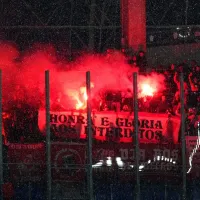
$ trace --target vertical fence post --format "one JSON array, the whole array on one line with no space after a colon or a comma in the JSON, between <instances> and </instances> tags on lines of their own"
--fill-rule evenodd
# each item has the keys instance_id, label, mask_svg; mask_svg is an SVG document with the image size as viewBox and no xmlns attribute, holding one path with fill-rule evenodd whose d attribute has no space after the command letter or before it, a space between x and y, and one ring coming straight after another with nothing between
<instances>
[{"instance_id":1,"label":"vertical fence post","mask_svg":"<svg viewBox=\"0 0 200 200\"><path fill-rule=\"evenodd\" d=\"M32 200L32 191L31 178L31 174L29 171L29 175L28 188L28 199L31 200Z\"/></svg>"},{"instance_id":2,"label":"vertical fence post","mask_svg":"<svg viewBox=\"0 0 200 200\"><path fill-rule=\"evenodd\" d=\"M46 165L47 169L46 173L47 183L47 196L46 194L47 200L51 200L52 199L51 197L52 193L51 189L51 144L50 121L50 92L49 75L49 71L45 71L45 92L46 110Z\"/></svg>"},{"instance_id":3,"label":"vertical fence post","mask_svg":"<svg viewBox=\"0 0 200 200\"><path fill-rule=\"evenodd\" d=\"M180 78L180 95L181 111L181 144L182 160L182 191L182 199L185 200L186 200L187 196L186 198L186 151L185 134L185 116L184 99L184 78L183 73L181 73Z\"/></svg>"},{"instance_id":4,"label":"vertical fence post","mask_svg":"<svg viewBox=\"0 0 200 200\"><path fill-rule=\"evenodd\" d=\"M3 200L3 191L2 189L4 180L3 167L3 140L2 133L3 129L2 118L2 70L0 70L0 188L1 196L1 200Z\"/></svg>"},{"instance_id":5,"label":"vertical fence post","mask_svg":"<svg viewBox=\"0 0 200 200\"><path fill-rule=\"evenodd\" d=\"M139 169L140 151L139 146L138 129L138 90L137 77L137 73L133 73L133 90L134 92L133 97L133 101L134 123L134 133L133 137L135 152L134 150L135 158L135 165L136 187L135 198L136 200L140 200L140 182Z\"/></svg>"},{"instance_id":6,"label":"vertical fence post","mask_svg":"<svg viewBox=\"0 0 200 200\"><path fill-rule=\"evenodd\" d=\"M93 180L92 163L92 131L91 114L91 92L90 75L90 71L86 72L86 80L87 98L87 167L88 165L87 170L88 184L88 190L89 200L93 200Z\"/></svg>"}]
</instances>

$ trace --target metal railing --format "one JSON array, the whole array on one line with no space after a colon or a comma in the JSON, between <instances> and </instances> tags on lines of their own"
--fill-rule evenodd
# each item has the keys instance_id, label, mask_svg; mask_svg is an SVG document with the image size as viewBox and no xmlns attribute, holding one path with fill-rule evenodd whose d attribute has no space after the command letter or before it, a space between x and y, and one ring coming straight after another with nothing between
<instances>
[{"instance_id":1,"label":"metal railing","mask_svg":"<svg viewBox=\"0 0 200 200\"><path fill-rule=\"evenodd\" d=\"M49 91L50 87L49 86L49 74L48 70L45 74L45 81L46 85L45 89L46 93L46 136L46 149L45 153L46 157L46 165L45 165L42 178L39 182L39 184L43 183L43 189L46 193L46 199L53 199L52 193L53 189L53 175L52 171L53 167L51 158L52 156L51 147L51 143L49 121L50 108L49 103L50 94ZM87 176L86 174L87 185L87 189L86 189L89 200L93 200L94 193L93 189L94 183L94 177L92 168L92 164L93 159L92 150L93 147L92 142L92 134L91 130L92 126L91 120L90 95L90 74L88 71L86 77L88 99L87 100L87 109L88 122L87 133L87 151L86 168ZM138 111L137 102L137 86L137 73L134 73L133 77L134 81L133 86L133 90L135 91L134 98L134 125L135 123L134 138L135 156L134 165L136 165L134 171L136 179L136 182L132 181L132 184L136 186L133 193L137 200L141 199L141 181L140 177L142 173L140 173L139 166L139 158L140 160L139 153L140 155L139 148L139 142L138 140L139 134L137 134ZM182 154L181 152L182 158L181 181L182 187L181 191L182 195L182 199L186 199L187 193L186 195L187 190L186 185L186 174L185 141L185 119L184 111L183 80L183 76L182 74L180 80L181 96L181 110L182 122L181 127ZM23 175L28 176L28 180L21 182L28 182L28 186L31 187L32 183L29 173L25 172L24 165L17 165L17 168L21 167L21 176L19 173L18 177L22 179ZM0 160L1 170L2 168L1 174L3 174L3 161ZM1 153L2 151L2 144L0 143ZM12 173L12 176L18 176L14 173ZM0 100L0 106L2 106L2 102ZM29 193L30 193L30 188L28 189ZM2 178L2 183L3 181L3 175ZM40 168L37 169L40 171ZM2 125L0 128L2 129ZM22 181L18 181L16 182L20 182Z\"/></svg>"}]
</instances>

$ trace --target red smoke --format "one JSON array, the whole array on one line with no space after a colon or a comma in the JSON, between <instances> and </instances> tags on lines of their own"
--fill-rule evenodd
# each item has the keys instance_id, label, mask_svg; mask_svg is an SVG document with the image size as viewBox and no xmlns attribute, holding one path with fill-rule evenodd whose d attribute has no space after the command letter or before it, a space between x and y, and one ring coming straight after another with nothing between
<instances>
[{"instance_id":1,"label":"red smoke","mask_svg":"<svg viewBox=\"0 0 200 200\"><path fill-rule=\"evenodd\" d=\"M112 52L109 56L97 54L91 55L86 54L79 58L74 62L68 63L63 61L59 61L56 56L56 51L53 46L47 45L36 45L31 49L22 53L19 52L15 45L7 43L0 43L0 65L3 75L3 99L4 101L3 108L8 109L17 101L26 101L28 104L40 106L44 105L44 90L45 70L50 70L51 103L55 102L56 100L67 109L76 109L79 100L83 102L85 93L85 76L86 71L91 71L91 81L93 85L92 90L92 97L99 100L103 90L119 90L124 91L128 88L132 89L132 84L131 77L133 72L138 70L132 68L127 64L124 56L119 52ZM145 95L141 93L142 84L148 84L157 91L164 89L164 77L155 73L148 76L138 76L140 96Z\"/></svg>"}]
</instances>

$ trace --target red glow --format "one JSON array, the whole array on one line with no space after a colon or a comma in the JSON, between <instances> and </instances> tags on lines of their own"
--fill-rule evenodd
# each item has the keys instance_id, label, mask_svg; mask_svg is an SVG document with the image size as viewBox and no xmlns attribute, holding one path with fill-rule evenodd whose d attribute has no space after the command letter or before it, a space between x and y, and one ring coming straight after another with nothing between
<instances>
[{"instance_id":1,"label":"red glow","mask_svg":"<svg viewBox=\"0 0 200 200\"><path fill-rule=\"evenodd\" d=\"M144 96L153 96L155 91L150 85L146 84L142 84L141 87L141 94L139 95Z\"/></svg>"},{"instance_id":2,"label":"red glow","mask_svg":"<svg viewBox=\"0 0 200 200\"><path fill-rule=\"evenodd\" d=\"M101 92L108 90L116 90L125 91L129 88L132 88L132 82L131 78L133 72L137 72L137 68L132 68L127 64L124 55L120 52L115 51L109 52L109 56L97 54L93 55L84 54L74 62L69 63L58 60L56 56L56 51L53 46L47 45L39 45L33 46L31 50L26 52L22 56L15 46L5 43L0 44L0 65L3 75L3 94L4 108L9 109L15 102L24 101L29 104L34 105L44 105L44 74L45 70L50 70L50 93L51 103L59 102L62 106L68 110L76 109L80 110L86 108L87 95L85 85L85 72L90 70L91 74L92 87L91 98L97 100L101 99ZM164 76L156 74L151 74L150 77L139 75L138 80L139 81L138 85L140 94L139 96L143 96L150 91L147 87L142 86L142 84L148 84L153 90L153 92L163 90L164 88ZM20 55L20 60L16 60Z\"/></svg>"},{"instance_id":3,"label":"red glow","mask_svg":"<svg viewBox=\"0 0 200 200\"><path fill-rule=\"evenodd\" d=\"M133 123L133 116L129 116L124 112L120 112L116 115L114 112L106 111L98 111L94 113L93 120L93 127L96 131L93 137L98 140L104 141L108 139L107 130L108 129L112 130L120 126L116 124L117 118L121 119L120 125L121 134L119 139L119 136L111 136L111 140L123 142L132 142L131 131L131 127L127 129L127 123ZM159 138L154 134L156 131L163 131L163 136L167 138L171 136L171 130L167 126L168 115L164 114L153 113L139 112L140 121L145 120L154 122L151 128L147 127L143 128L144 132L144 135L140 135L140 143L155 143L159 142ZM83 117L83 121L81 123L76 116L80 116L80 112L78 111L73 112L69 111L57 111L53 112L52 110L51 114L54 114L58 116L64 116L68 117L73 115L75 121L70 124L76 127L78 122L78 129L76 129L79 134L72 132L68 134L59 131L59 128L57 128L55 133L57 137L62 138L75 138L79 137L82 139L86 139L85 129L87 121L87 112L81 112L81 116ZM178 141L178 134L180 126L180 121L178 117L173 117L172 119L174 124L173 135L173 139L176 144ZM38 119L38 126L42 133L45 133L45 111L40 109ZM65 124L68 128L67 122L65 123L59 121L55 122L56 121L52 122L51 121L51 125L56 125L56 128ZM108 120L108 123L102 125L102 120L103 118ZM157 120L161 121L161 125L159 128L156 124Z\"/></svg>"},{"instance_id":4,"label":"red glow","mask_svg":"<svg viewBox=\"0 0 200 200\"><path fill-rule=\"evenodd\" d=\"M81 87L80 90L79 95L80 93L80 98L78 94L78 96L75 96L76 101L77 101L76 105L76 109L78 110L81 109L85 109L86 107L87 95L86 91L86 87Z\"/></svg>"},{"instance_id":5,"label":"red glow","mask_svg":"<svg viewBox=\"0 0 200 200\"><path fill-rule=\"evenodd\" d=\"M73 93L68 95L70 96L74 96L74 98L76 102L76 110L84 110L86 107L88 97L87 94L86 88L87 87L83 86L79 88L79 92L74 91L70 91ZM94 88L94 84L92 82L91 84L91 88Z\"/></svg>"},{"instance_id":6,"label":"red glow","mask_svg":"<svg viewBox=\"0 0 200 200\"><path fill-rule=\"evenodd\" d=\"M155 73L153 73L147 76L139 76L138 86L139 94L138 93L139 98L145 97L148 96L154 96L154 94L158 92L162 92L165 89L164 78L163 76Z\"/></svg>"}]
</instances>

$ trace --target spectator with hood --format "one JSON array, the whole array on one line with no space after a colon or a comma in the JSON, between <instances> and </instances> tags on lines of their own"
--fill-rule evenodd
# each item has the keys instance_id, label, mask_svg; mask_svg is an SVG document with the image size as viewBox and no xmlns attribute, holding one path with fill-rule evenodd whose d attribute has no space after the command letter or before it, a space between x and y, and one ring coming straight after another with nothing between
<instances>
[{"instance_id":1,"label":"spectator with hood","mask_svg":"<svg viewBox=\"0 0 200 200\"><path fill-rule=\"evenodd\" d=\"M166 93L170 95L171 97L171 95L174 96L174 95L177 90L177 86L173 79L174 79L174 77L176 72L175 68L175 64L171 64L168 69L168 71L167 69L164 73L165 79L166 89Z\"/></svg>"}]
</instances>

